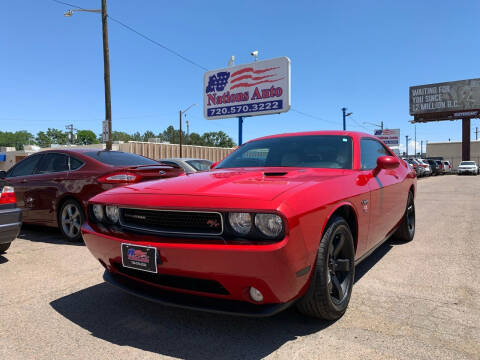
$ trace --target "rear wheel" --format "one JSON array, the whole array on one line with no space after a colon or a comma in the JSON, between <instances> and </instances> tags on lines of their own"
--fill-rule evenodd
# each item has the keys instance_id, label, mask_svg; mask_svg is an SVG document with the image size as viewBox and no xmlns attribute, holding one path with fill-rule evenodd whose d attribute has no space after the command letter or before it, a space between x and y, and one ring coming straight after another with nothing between
<instances>
[{"instance_id":1,"label":"rear wheel","mask_svg":"<svg viewBox=\"0 0 480 360\"><path fill-rule=\"evenodd\" d=\"M81 227L83 223L85 218L81 205L77 201L70 199L64 202L60 210L58 217L59 228L68 241L73 242L81 241Z\"/></svg>"},{"instance_id":2,"label":"rear wheel","mask_svg":"<svg viewBox=\"0 0 480 360\"><path fill-rule=\"evenodd\" d=\"M413 240L415 233L415 213L414 196L412 192L413 191L409 191L407 203L404 216L400 225L393 237L397 240L403 242L408 242Z\"/></svg>"},{"instance_id":3,"label":"rear wheel","mask_svg":"<svg viewBox=\"0 0 480 360\"><path fill-rule=\"evenodd\" d=\"M3 243L5 244L0 244L0 254L5 253L9 247L10 247L11 243Z\"/></svg>"},{"instance_id":4,"label":"rear wheel","mask_svg":"<svg viewBox=\"0 0 480 360\"><path fill-rule=\"evenodd\" d=\"M330 320L335 320L341 317L346 311L351 295L354 277L354 252L353 237L347 222L342 217L337 217L332 220L323 236L319 246L315 265L309 287L305 295L301 298L297 304L298 310L302 313L309 316Z\"/></svg>"}]
</instances>

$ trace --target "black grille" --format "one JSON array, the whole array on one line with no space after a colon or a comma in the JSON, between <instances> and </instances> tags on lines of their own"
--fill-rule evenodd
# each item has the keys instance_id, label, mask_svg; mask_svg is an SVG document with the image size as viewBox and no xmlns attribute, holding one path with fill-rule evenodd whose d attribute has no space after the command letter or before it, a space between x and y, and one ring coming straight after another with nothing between
<instances>
[{"instance_id":1,"label":"black grille","mask_svg":"<svg viewBox=\"0 0 480 360\"><path fill-rule=\"evenodd\" d=\"M128 228L158 233L168 233L198 235L221 235L223 232L223 223L221 214L212 212L200 212L155 210L139 209L121 208L121 225Z\"/></svg>"},{"instance_id":2,"label":"black grille","mask_svg":"<svg viewBox=\"0 0 480 360\"><path fill-rule=\"evenodd\" d=\"M120 264L115 263L114 266L119 272L154 284L180 289L216 294L225 295L229 294L227 290L219 283L217 281L171 275L150 273L142 271L124 267Z\"/></svg>"}]
</instances>

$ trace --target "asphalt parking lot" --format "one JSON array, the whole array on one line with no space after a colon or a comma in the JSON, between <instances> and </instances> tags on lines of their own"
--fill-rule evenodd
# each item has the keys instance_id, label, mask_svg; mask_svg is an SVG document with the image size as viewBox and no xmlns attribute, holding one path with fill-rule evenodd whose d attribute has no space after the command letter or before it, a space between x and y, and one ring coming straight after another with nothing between
<instances>
[{"instance_id":1,"label":"asphalt parking lot","mask_svg":"<svg viewBox=\"0 0 480 360\"><path fill-rule=\"evenodd\" d=\"M63 241L59 232L49 229L25 227L6 255L0 257L0 355L2 359L153 359L164 358L201 359L346 359L480 359L480 177L441 176L419 179L416 203L417 231L414 241L408 244L386 243L356 269L356 280L350 305L345 316L334 323L304 318L292 308L272 318L254 319L218 315L164 307L125 294L102 281L103 269L83 245L73 245Z\"/></svg>"}]
</instances>

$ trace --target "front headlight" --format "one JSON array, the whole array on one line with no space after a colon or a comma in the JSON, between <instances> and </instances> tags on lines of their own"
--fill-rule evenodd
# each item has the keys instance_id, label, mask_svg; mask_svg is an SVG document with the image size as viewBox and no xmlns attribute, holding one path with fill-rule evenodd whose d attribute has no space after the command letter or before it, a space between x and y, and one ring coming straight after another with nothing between
<instances>
[{"instance_id":1,"label":"front headlight","mask_svg":"<svg viewBox=\"0 0 480 360\"><path fill-rule=\"evenodd\" d=\"M252 226L252 222L251 215L248 213L230 213L229 216L229 222L234 231L241 235L247 235L250 231Z\"/></svg>"},{"instance_id":2,"label":"front headlight","mask_svg":"<svg viewBox=\"0 0 480 360\"><path fill-rule=\"evenodd\" d=\"M109 220L113 223L118 223L119 221L119 210L118 206L108 205L106 207L106 215Z\"/></svg>"},{"instance_id":3,"label":"front headlight","mask_svg":"<svg viewBox=\"0 0 480 360\"><path fill-rule=\"evenodd\" d=\"M103 206L98 204L94 204L92 207L93 213L97 221L101 222L102 220L103 222L104 215Z\"/></svg>"},{"instance_id":4,"label":"front headlight","mask_svg":"<svg viewBox=\"0 0 480 360\"><path fill-rule=\"evenodd\" d=\"M261 233L270 238L274 238L279 236L283 229L283 222L280 216L275 214L255 214L255 225L261 232Z\"/></svg>"}]
</instances>

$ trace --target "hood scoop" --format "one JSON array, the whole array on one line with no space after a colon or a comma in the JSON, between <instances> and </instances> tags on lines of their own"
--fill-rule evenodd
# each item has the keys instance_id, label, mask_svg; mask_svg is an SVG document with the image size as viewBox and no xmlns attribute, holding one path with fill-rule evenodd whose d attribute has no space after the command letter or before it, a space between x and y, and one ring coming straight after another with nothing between
<instances>
[{"instance_id":1,"label":"hood scoop","mask_svg":"<svg viewBox=\"0 0 480 360\"><path fill-rule=\"evenodd\" d=\"M287 172L264 172L264 176L269 177L273 177L284 176L289 173Z\"/></svg>"}]
</instances>

